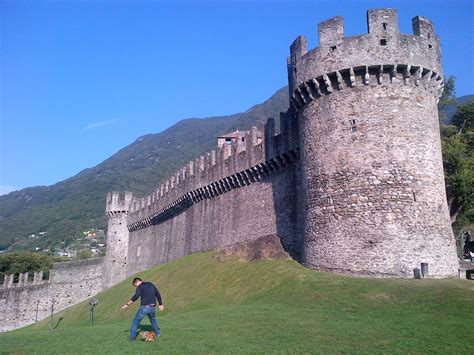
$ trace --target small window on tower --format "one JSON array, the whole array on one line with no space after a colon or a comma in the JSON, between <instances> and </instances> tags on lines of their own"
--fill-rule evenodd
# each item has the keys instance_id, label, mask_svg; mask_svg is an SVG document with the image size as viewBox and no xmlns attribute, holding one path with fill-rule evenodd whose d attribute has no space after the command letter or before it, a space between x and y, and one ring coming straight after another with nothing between
<instances>
[{"instance_id":1,"label":"small window on tower","mask_svg":"<svg viewBox=\"0 0 474 355\"><path fill-rule=\"evenodd\" d=\"M332 52L336 51L337 47L336 46L332 46L331 49L331 51L334 51Z\"/></svg>"},{"instance_id":2,"label":"small window on tower","mask_svg":"<svg viewBox=\"0 0 474 355\"><path fill-rule=\"evenodd\" d=\"M356 121L355 119L351 119L350 122L351 128L351 132L356 132L357 130Z\"/></svg>"},{"instance_id":3,"label":"small window on tower","mask_svg":"<svg viewBox=\"0 0 474 355\"><path fill-rule=\"evenodd\" d=\"M383 23L383 29L386 30L387 30L387 23Z\"/></svg>"},{"instance_id":4,"label":"small window on tower","mask_svg":"<svg viewBox=\"0 0 474 355\"><path fill-rule=\"evenodd\" d=\"M381 39L380 42L381 45L386 46L387 44L387 40L385 39Z\"/></svg>"}]
</instances>

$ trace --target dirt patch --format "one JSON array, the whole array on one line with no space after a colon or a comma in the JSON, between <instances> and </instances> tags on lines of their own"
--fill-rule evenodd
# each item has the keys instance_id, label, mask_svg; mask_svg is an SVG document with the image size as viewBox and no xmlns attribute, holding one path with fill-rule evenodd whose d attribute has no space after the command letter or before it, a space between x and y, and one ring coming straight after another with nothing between
<instances>
[{"instance_id":1,"label":"dirt patch","mask_svg":"<svg viewBox=\"0 0 474 355\"><path fill-rule=\"evenodd\" d=\"M289 259L290 257L283 247L280 238L276 235L268 235L255 240L237 244L220 250L217 258L222 261L230 257L237 257L242 261L272 260L281 259Z\"/></svg>"},{"instance_id":2,"label":"dirt patch","mask_svg":"<svg viewBox=\"0 0 474 355\"><path fill-rule=\"evenodd\" d=\"M371 292L373 293L369 293L365 294L365 297L371 300L388 300L392 299L392 296L390 294L383 292Z\"/></svg>"}]
</instances>

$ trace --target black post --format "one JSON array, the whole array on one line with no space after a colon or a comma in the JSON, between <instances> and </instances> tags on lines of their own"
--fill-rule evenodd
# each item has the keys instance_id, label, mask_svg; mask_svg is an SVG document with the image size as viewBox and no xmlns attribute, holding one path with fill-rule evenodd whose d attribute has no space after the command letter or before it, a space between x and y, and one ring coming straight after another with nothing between
<instances>
[{"instance_id":1,"label":"black post","mask_svg":"<svg viewBox=\"0 0 474 355\"><path fill-rule=\"evenodd\" d=\"M94 306L92 305L90 305L90 326L93 326L93 322Z\"/></svg>"},{"instance_id":2,"label":"black post","mask_svg":"<svg viewBox=\"0 0 474 355\"><path fill-rule=\"evenodd\" d=\"M40 301L38 299L36 309L35 322L38 322L38 315L39 305Z\"/></svg>"},{"instance_id":3,"label":"black post","mask_svg":"<svg viewBox=\"0 0 474 355\"><path fill-rule=\"evenodd\" d=\"M50 326L50 330L54 329L53 328L53 319L54 307L55 299L52 299L51 310Z\"/></svg>"},{"instance_id":4,"label":"black post","mask_svg":"<svg viewBox=\"0 0 474 355\"><path fill-rule=\"evenodd\" d=\"M90 307L90 326L93 326L93 322L94 310L95 306L99 303L98 299L94 297L89 303Z\"/></svg>"},{"instance_id":5,"label":"black post","mask_svg":"<svg viewBox=\"0 0 474 355\"><path fill-rule=\"evenodd\" d=\"M421 263L421 271L422 277L427 277L428 275L428 263Z\"/></svg>"}]
</instances>

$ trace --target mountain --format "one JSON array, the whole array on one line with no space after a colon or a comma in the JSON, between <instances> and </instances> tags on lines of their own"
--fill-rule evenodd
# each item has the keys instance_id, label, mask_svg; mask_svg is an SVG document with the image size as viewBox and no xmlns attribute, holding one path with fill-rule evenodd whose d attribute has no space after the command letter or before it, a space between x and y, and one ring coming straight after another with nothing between
<instances>
[{"instance_id":1,"label":"mountain","mask_svg":"<svg viewBox=\"0 0 474 355\"><path fill-rule=\"evenodd\" d=\"M82 171L75 176L53 185L28 188L0 196L0 250L33 250L37 247L41 249L47 248L66 240L66 244L91 228L105 229L106 221L104 212L106 194L110 191L117 190L121 191L128 190L139 196L145 195L157 187L180 167L216 146L216 136L239 129L246 130L254 126L262 126L269 116L279 119L279 113L288 109L288 88L284 87L276 92L272 97L263 103L254 106L245 112L226 116L220 116L200 119L192 118L180 121L163 132L145 135L96 166Z\"/></svg>"},{"instance_id":2,"label":"mountain","mask_svg":"<svg viewBox=\"0 0 474 355\"><path fill-rule=\"evenodd\" d=\"M470 101L474 100L474 95L467 95L457 98L455 103L450 105L446 105L445 110L446 118L446 122L450 122L452 118L452 116L456 113L457 109L457 107L466 103Z\"/></svg>"},{"instance_id":3,"label":"mountain","mask_svg":"<svg viewBox=\"0 0 474 355\"><path fill-rule=\"evenodd\" d=\"M275 117L278 123L279 113L288 109L288 88L284 87L263 103L254 106L242 113L200 119L192 118L180 121L163 132L145 135L96 166L82 171L75 176L51 186L31 187L0 196L0 250L33 250L37 247L41 249L48 248L65 240L65 245L81 236L83 232L92 228L105 229L106 221L104 214L106 194L110 191L117 190L121 191L128 190L139 196L149 193L185 163L212 149L216 144L216 136L239 129L245 130L253 126L262 126L268 117ZM457 106L474 98L474 94L457 98L457 104L446 107L446 115L450 120ZM33 233L36 237L30 238ZM38 237L39 232L44 233Z\"/></svg>"}]
</instances>

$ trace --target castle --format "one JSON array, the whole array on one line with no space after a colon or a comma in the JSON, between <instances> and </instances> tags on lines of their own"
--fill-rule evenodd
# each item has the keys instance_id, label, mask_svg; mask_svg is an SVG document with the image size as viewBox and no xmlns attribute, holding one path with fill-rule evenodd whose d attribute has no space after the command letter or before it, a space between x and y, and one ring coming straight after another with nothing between
<instances>
[{"instance_id":1,"label":"castle","mask_svg":"<svg viewBox=\"0 0 474 355\"><path fill-rule=\"evenodd\" d=\"M278 235L287 251L297 260L309 268L361 276L412 277L421 264L428 265L430 277L457 276L459 265L446 201L437 108L437 102L443 90L443 78L439 41L429 20L420 16L413 18L413 36L399 33L396 10L376 9L367 12L368 34L345 38L343 19L337 16L318 25L319 47L308 51L305 37L298 37L291 46L288 66L290 109L279 117L279 131L271 117L261 133L257 128L220 137L216 149L190 162L144 198L136 198L130 193L111 192L107 195L106 212L108 217L107 254L87 280L102 280L100 287L107 288L142 270L193 253L220 248L270 235ZM87 297L82 293L75 293L81 282L68 285L69 298L60 296L62 309ZM14 318L9 309L19 295L4 297L0 309L8 313L0 324ZM32 319L30 314L17 321L17 327ZM21 291L6 283L2 292ZM73 265L77 274L83 274ZM53 292L62 293L52 286ZM54 284L54 273L50 285Z\"/></svg>"}]
</instances>

